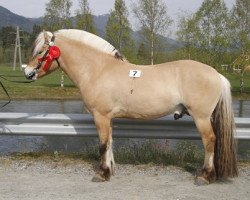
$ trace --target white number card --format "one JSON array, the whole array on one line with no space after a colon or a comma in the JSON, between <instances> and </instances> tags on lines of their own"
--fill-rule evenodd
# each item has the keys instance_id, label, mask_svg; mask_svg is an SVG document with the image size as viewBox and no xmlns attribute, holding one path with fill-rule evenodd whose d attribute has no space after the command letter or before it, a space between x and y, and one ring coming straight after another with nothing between
<instances>
[{"instance_id":1,"label":"white number card","mask_svg":"<svg viewBox=\"0 0 250 200\"><path fill-rule=\"evenodd\" d=\"M129 77L135 78L139 78L141 75L141 70L130 70L129 75Z\"/></svg>"}]
</instances>

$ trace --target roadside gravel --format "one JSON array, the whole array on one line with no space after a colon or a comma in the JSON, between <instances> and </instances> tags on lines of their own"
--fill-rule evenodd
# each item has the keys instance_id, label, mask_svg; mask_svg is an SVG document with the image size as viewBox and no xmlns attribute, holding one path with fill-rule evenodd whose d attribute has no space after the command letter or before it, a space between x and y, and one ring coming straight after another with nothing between
<instances>
[{"instance_id":1,"label":"roadside gravel","mask_svg":"<svg viewBox=\"0 0 250 200\"><path fill-rule=\"evenodd\" d=\"M177 167L171 166L141 165L122 165L118 164L116 167L116 174L109 182L99 183L90 182L96 168L97 163L91 163L77 159L62 159L58 160L52 159L14 159L8 157L0 157L0 200L16 200L23 199L27 200L60 199L100 199L121 200L126 199L130 200L151 199L165 199L174 200L191 199L196 200L205 199L236 199L247 200L250 196L250 164L245 164L240 166L240 176L227 182L219 182L206 186L198 186L194 185L194 175Z\"/></svg>"}]
</instances>

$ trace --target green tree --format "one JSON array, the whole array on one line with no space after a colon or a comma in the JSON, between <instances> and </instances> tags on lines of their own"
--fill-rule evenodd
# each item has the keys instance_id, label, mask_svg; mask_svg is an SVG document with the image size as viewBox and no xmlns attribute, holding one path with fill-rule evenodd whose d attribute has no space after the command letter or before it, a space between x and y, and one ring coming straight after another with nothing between
<instances>
[{"instance_id":1,"label":"green tree","mask_svg":"<svg viewBox=\"0 0 250 200\"><path fill-rule=\"evenodd\" d=\"M54 31L63 28L70 28L72 27L71 18L70 20L71 15L70 10L72 6L72 1L70 0L51 0L47 3L46 4L46 9L43 24L45 27L51 31Z\"/></svg>"},{"instance_id":2,"label":"green tree","mask_svg":"<svg viewBox=\"0 0 250 200\"><path fill-rule=\"evenodd\" d=\"M125 1L121 0L115 0L114 10L111 10L110 15L107 22L105 33L105 38L121 52L125 54L126 57L126 52L128 53L127 49L129 45L130 47L134 45L132 40L131 37L131 31L130 24L128 20L128 12L125 3Z\"/></svg>"},{"instance_id":3,"label":"green tree","mask_svg":"<svg viewBox=\"0 0 250 200\"><path fill-rule=\"evenodd\" d=\"M0 54L0 62L11 62L12 59L13 61L13 53L15 41L16 35L13 33L17 33L16 32L15 28L14 28L10 26L6 26L8 27L3 27L0 31L0 47L1 45Z\"/></svg>"},{"instance_id":4,"label":"green tree","mask_svg":"<svg viewBox=\"0 0 250 200\"><path fill-rule=\"evenodd\" d=\"M148 60L148 52L146 50L144 43L141 43L138 49L137 55L137 59L142 62L146 62L144 61ZM143 63L141 64L145 64L147 63Z\"/></svg>"},{"instance_id":5,"label":"green tree","mask_svg":"<svg viewBox=\"0 0 250 200\"><path fill-rule=\"evenodd\" d=\"M195 52L199 54L199 60L208 64L212 65L219 62L223 63L222 57L228 50L230 45L229 34L229 13L227 8L223 0L204 0L201 6L196 13L190 16L186 17L182 17L179 23L179 29L177 34L179 39L183 42L185 42L186 48L189 53L190 54Z\"/></svg>"},{"instance_id":6,"label":"green tree","mask_svg":"<svg viewBox=\"0 0 250 200\"><path fill-rule=\"evenodd\" d=\"M150 54L151 64L154 64L154 54L156 46L157 39L159 34L163 34L166 35L169 26L171 25L172 21L168 15L167 11L167 7L165 3L164 4L162 0L138 0L138 1L133 7L133 12L137 19L138 19L141 26L141 31L140 31L146 42L146 46L150 46L150 48L151 56Z\"/></svg>"},{"instance_id":7,"label":"green tree","mask_svg":"<svg viewBox=\"0 0 250 200\"><path fill-rule=\"evenodd\" d=\"M228 10L223 0L205 0L195 16L195 20L198 26L198 39L200 39L199 45L205 49L209 51L210 50L217 52L224 51L222 50L228 49L227 48L229 44L228 37L229 19L228 14Z\"/></svg>"},{"instance_id":8,"label":"green tree","mask_svg":"<svg viewBox=\"0 0 250 200\"><path fill-rule=\"evenodd\" d=\"M6 26L8 27L3 27L0 32L0 37L1 43L0 41L3 51L3 55L7 49L8 48L12 46L15 42L15 37L16 37L14 33L16 33L16 29L10 26Z\"/></svg>"},{"instance_id":9,"label":"green tree","mask_svg":"<svg viewBox=\"0 0 250 200\"><path fill-rule=\"evenodd\" d=\"M181 17L179 20L177 34L176 32L178 40L184 44L182 59L184 58L193 59L194 59L195 44L196 32L195 30L197 29L195 21L193 15L183 15L185 16L181 16Z\"/></svg>"},{"instance_id":10,"label":"green tree","mask_svg":"<svg viewBox=\"0 0 250 200\"><path fill-rule=\"evenodd\" d=\"M32 28L32 32L30 36L30 41L29 42L31 48L32 44L35 40L38 35L42 30L41 26L34 24Z\"/></svg>"},{"instance_id":11,"label":"green tree","mask_svg":"<svg viewBox=\"0 0 250 200\"><path fill-rule=\"evenodd\" d=\"M249 50L250 48L250 1L248 0L236 0L236 3L232 9L231 16L232 22L231 26L231 30L232 42L233 46L243 51Z\"/></svg>"},{"instance_id":12,"label":"green tree","mask_svg":"<svg viewBox=\"0 0 250 200\"><path fill-rule=\"evenodd\" d=\"M14 52L14 46L16 38L16 29L13 27L9 26L7 27L3 27L0 31L0 62L13 62ZM28 51L31 46L32 46L30 38L30 33L22 30L20 32L20 36L22 52L22 59L25 63L27 61L29 53Z\"/></svg>"},{"instance_id":13,"label":"green tree","mask_svg":"<svg viewBox=\"0 0 250 200\"><path fill-rule=\"evenodd\" d=\"M94 25L94 22L93 17L90 10L88 0L79 0L79 9L77 10L76 21L76 27L79 29L85 30L85 31L96 34L96 29Z\"/></svg>"}]
</instances>

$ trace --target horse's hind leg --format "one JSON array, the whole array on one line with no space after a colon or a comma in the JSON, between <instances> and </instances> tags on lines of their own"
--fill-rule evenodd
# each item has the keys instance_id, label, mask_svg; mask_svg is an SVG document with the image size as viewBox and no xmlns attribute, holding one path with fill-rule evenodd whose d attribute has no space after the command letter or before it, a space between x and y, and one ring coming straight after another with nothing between
<instances>
[{"instance_id":1,"label":"horse's hind leg","mask_svg":"<svg viewBox=\"0 0 250 200\"><path fill-rule=\"evenodd\" d=\"M201 119L195 119L195 122L198 129L200 133L204 147L205 153L204 164L202 170L198 175L195 182L197 185L201 185L208 184L215 181L216 179L216 175L214 165L214 150L216 138L211 124L210 117L209 118Z\"/></svg>"},{"instance_id":2,"label":"horse's hind leg","mask_svg":"<svg viewBox=\"0 0 250 200\"><path fill-rule=\"evenodd\" d=\"M94 114L94 118L96 126L99 136L99 150L101 159L100 160L100 166L99 170L93 178L92 181L97 182L106 181L110 180L111 175L115 174L114 173L114 160L112 148L112 132L111 119L98 113Z\"/></svg>"}]
</instances>

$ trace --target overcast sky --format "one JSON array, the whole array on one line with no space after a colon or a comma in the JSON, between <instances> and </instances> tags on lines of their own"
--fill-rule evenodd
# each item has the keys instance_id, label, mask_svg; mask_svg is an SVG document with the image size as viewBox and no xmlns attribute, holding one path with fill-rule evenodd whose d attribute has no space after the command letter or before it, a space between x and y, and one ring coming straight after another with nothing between
<instances>
[{"instance_id":1,"label":"overcast sky","mask_svg":"<svg viewBox=\"0 0 250 200\"><path fill-rule=\"evenodd\" d=\"M27 17L40 17L44 15L45 9L45 4L50 1L48 0L0 0L0 5L19 15ZM176 18L176 15L181 11L185 11L194 12L201 4L203 0L162 0L167 4L168 8L169 14L172 18ZM99 15L108 13L114 6L114 1L116 0L89 0L90 7L94 15ZM73 4L72 15L74 15L77 8L78 2L78 0L73 0ZM131 4L136 1L138 0L125 0L127 6L131 11ZM236 0L225 0L225 1L230 8Z\"/></svg>"},{"instance_id":2,"label":"overcast sky","mask_svg":"<svg viewBox=\"0 0 250 200\"><path fill-rule=\"evenodd\" d=\"M45 11L45 4L49 2L49 0L0 0L0 5L19 15L27 17L40 17L44 15ZM171 30L176 30L176 23L178 16L182 15L183 12L193 13L200 7L203 0L163 0L166 4L168 8L169 15L175 22L172 26ZM115 0L89 0L90 8L94 15L100 15L109 13L110 10L113 9ZM133 29L136 30L138 26L133 16L130 11L129 18ZM73 15L75 15L79 0L73 0L73 5L71 13ZM131 12L133 2L139 1L137 0L125 0L126 5ZM224 0L230 9L235 2L235 0Z\"/></svg>"}]
</instances>

